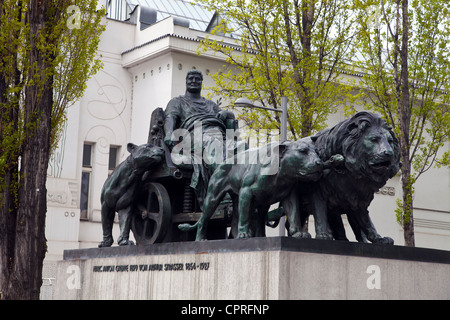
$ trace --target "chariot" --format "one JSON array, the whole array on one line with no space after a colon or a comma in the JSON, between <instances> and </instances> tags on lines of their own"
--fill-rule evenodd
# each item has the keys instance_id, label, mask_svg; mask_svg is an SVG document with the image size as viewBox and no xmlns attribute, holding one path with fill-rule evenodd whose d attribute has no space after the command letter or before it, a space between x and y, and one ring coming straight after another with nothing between
<instances>
[{"instance_id":1,"label":"chariot","mask_svg":"<svg viewBox=\"0 0 450 320\"><path fill-rule=\"evenodd\" d=\"M173 242L195 240L195 232L181 232L176 226L181 223L196 222L202 214L194 190L190 185L193 169L190 165L177 166L173 164L170 150L164 142L164 112L163 108L157 108L152 114L147 142L163 148L165 152L165 158L157 169L148 174L144 175L140 192L135 203L135 208L131 220L131 229L138 245L168 242ZM221 204L212 218L208 232L208 239L227 239L227 228L231 226L231 220L233 207L231 200L225 200Z\"/></svg>"}]
</instances>

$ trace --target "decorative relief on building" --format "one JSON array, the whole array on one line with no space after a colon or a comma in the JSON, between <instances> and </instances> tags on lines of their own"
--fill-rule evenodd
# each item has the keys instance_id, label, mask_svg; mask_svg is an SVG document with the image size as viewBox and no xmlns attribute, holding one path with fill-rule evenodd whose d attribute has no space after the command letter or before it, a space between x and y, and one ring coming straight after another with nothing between
<instances>
[{"instance_id":1,"label":"decorative relief on building","mask_svg":"<svg viewBox=\"0 0 450 320\"><path fill-rule=\"evenodd\" d=\"M60 178L62 173L63 167L64 158L66 141L67 129L67 120L62 127L60 139L58 143L58 148L56 148L50 156L50 158L47 173L48 177Z\"/></svg>"},{"instance_id":2,"label":"decorative relief on building","mask_svg":"<svg viewBox=\"0 0 450 320\"><path fill-rule=\"evenodd\" d=\"M47 195L47 203L51 206L77 207L79 205L78 201L78 184L75 182L71 182L62 180L58 180L53 179L51 185L48 186Z\"/></svg>"},{"instance_id":3,"label":"decorative relief on building","mask_svg":"<svg viewBox=\"0 0 450 320\"><path fill-rule=\"evenodd\" d=\"M126 107L127 101L125 88L118 79L109 73L103 70L101 70L98 75L94 76L93 79L96 83L98 87L96 94L91 95L93 97L88 103L87 110L92 117L102 120L111 120L121 116Z\"/></svg>"},{"instance_id":4,"label":"decorative relief on building","mask_svg":"<svg viewBox=\"0 0 450 320\"><path fill-rule=\"evenodd\" d=\"M67 195L66 193L62 191L58 191L54 192L49 190L47 193L47 202L57 204L66 204L67 202Z\"/></svg>"},{"instance_id":5,"label":"decorative relief on building","mask_svg":"<svg viewBox=\"0 0 450 320\"><path fill-rule=\"evenodd\" d=\"M73 207L77 207L79 203L78 200L78 183L73 182L69 182L68 185L71 196L71 201L70 205Z\"/></svg>"},{"instance_id":6,"label":"decorative relief on building","mask_svg":"<svg viewBox=\"0 0 450 320\"><path fill-rule=\"evenodd\" d=\"M419 218L415 217L414 220L414 226L417 227L427 228L445 230L449 230L450 232L450 222L426 219Z\"/></svg>"},{"instance_id":7,"label":"decorative relief on building","mask_svg":"<svg viewBox=\"0 0 450 320\"><path fill-rule=\"evenodd\" d=\"M122 140L120 136L118 137L111 127L104 125L96 125L91 128L86 134L85 141L95 141L95 152L98 154L95 158L95 163L106 166L108 163L108 159L110 144L122 144ZM118 127L117 133L121 133L121 131Z\"/></svg>"}]
</instances>

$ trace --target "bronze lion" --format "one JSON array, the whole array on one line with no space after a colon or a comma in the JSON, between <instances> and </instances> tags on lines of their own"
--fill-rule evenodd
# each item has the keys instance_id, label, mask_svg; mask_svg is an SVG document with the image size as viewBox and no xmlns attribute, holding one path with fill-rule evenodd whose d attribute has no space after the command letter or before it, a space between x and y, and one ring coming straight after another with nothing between
<instances>
[{"instance_id":1,"label":"bronze lion","mask_svg":"<svg viewBox=\"0 0 450 320\"><path fill-rule=\"evenodd\" d=\"M204 210L200 219L194 225L184 224L178 226L179 230L188 231L197 228L196 240L206 240L206 231L208 222L214 213L221 200L229 193L233 201L235 211L233 215L238 214L238 230L237 238L245 238L253 236L250 226L250 219L256 208L258 213L258 222L264 224L265 217L271 204L278 202L287 196L297 181L311 181L318 180L321 176L324 164L315 152L313 142L309 137L296 141L287 141L266 146L273 149L270 156L270 161L248 161L256 155L261 154L261 149L252 149L244 151L247 160L241 164L238 160L231 164L226 163L219 165L210 179L206 197ZM272 169L275 162L277 171L264 173L265 169ZM262 230L262 226L257 226L256 230Z\"/></svg>"},{"instance_id":2,"label":"bronze lion","mask_svg":"<svg viewBox=\"0 0 450 320\"><path fill-rule=\"evenodd\" d=\"M322 177L319 181L297 186L290 195L282 203L288 217L289 225L289 234L295 237L308 237L308 233L302 232L302 227L311 212L315 218L316 238L323 239L347 240L341 217L342 214L346 214L357 241L388 244L393 244L393 239L380 236L376 230L369 215L368 208L376 193L391 178L400 170L400 151L398 141L394 133L384 120L375 114L363 111L358 113L352 117L339 123L333 127L319 132L314 138L317 153L323 161L335 154L343 154L345 161L342 167L325 170Z\"/></svg>"},{"instance_id":3,"label":"bronze lion","mask_svg":"<svg viewBox=\"0 0 450 320\"><path fill-rule=\"evenodd\" d=\"M133 243L129 241L130 221L132 207L141 184L142 177L146 172L155 168L161 163L164 156L164 150L156 145L150 144L145 144L138 146L132 143L128 143L127 149L130 153L126 160L119 164L105 182L101 192L101 211L103 235L103 239L98 246L101 247L108 247L112 245L113 241L112 232L115 212L119 212L120 234L118 241L118 245L127 245Z\"/></svg>"}]
</instances>

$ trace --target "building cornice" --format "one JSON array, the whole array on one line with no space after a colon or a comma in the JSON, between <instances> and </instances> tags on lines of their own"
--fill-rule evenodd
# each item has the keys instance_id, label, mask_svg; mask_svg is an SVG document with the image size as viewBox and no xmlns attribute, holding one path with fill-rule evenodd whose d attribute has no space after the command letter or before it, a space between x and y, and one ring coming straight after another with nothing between
<instances>
[{"instance_id":1,"label":"building cornice","mask_svg":"<svg viewBox=\"0 0 450 320\"><path fill-rule=\"evenodd\" d=\"M190 37L183 36L172 33L173 34L168 33L164 35L163 35L151 40L134 47L129 49L122 52L122 55L132 52L137 49L139 49L148 45L156 42L169 37L185 40L197 42L200 42L201 40Z\"/></svg>"}]
</instances>

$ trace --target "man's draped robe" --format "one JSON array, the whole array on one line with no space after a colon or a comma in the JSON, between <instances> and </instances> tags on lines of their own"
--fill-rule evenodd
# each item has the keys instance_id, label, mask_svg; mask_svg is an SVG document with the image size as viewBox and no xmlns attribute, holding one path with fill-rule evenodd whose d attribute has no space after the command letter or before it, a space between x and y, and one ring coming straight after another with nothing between
<instances>
[{"instance_id":1,"label":"man's draped robe","mask_svg":"<svg viewBox=\"0 0 450 320\"><path fill-rule=\"evenodd\" d=\"M190 185L195 191L200 207L203 208L203 199L205 198L209 180L216 166L217 162L223 161L227 155L226 138L226 126L224 122L217 117L221 109L213 102L204 98L199 101L193 101L183 96L179 96L170 100L165 111L165 116L170 116L175 120L175 129L184 129L189 132L191 140L191 163L193 167L193 173ZM216 154L221 147L222 153Z\"/></svg>"}]
</instances>

